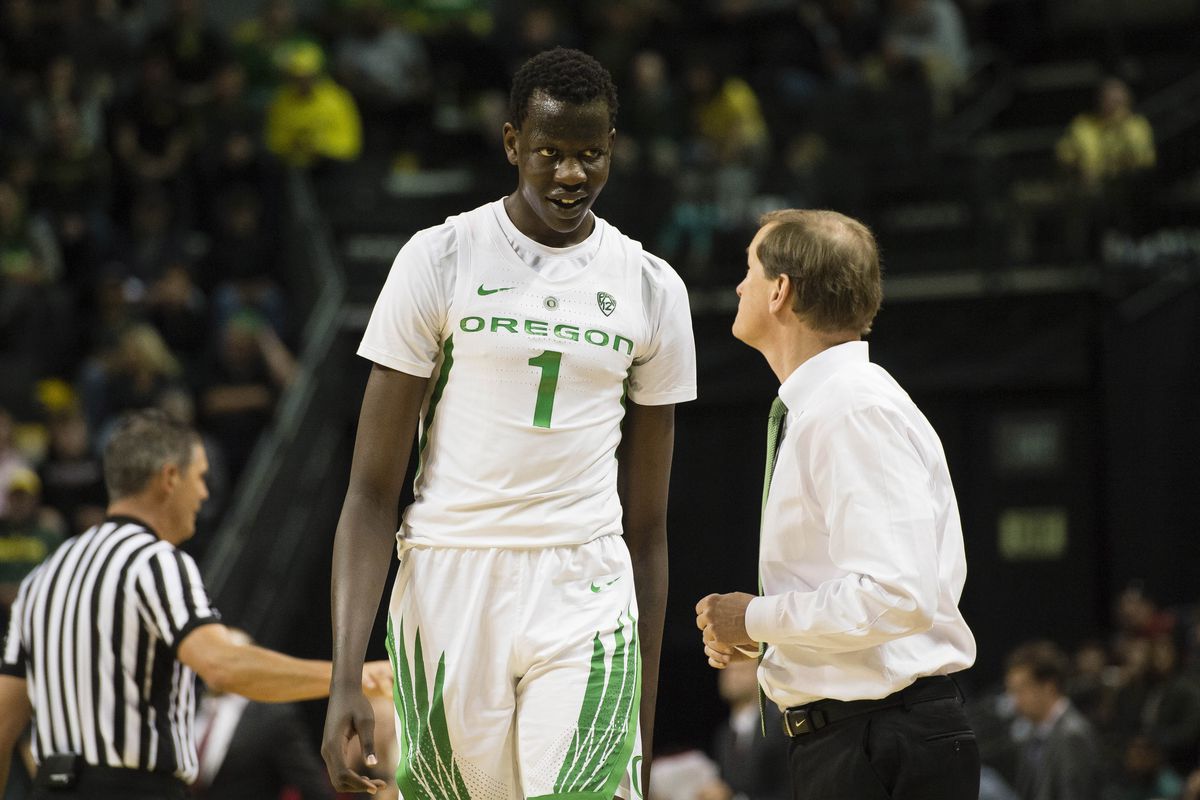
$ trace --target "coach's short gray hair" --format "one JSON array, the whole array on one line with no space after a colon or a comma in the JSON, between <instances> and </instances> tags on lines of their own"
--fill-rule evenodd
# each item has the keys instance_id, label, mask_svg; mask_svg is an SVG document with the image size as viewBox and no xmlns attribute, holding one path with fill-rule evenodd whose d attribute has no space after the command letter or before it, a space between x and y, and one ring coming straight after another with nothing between
<instances>
[{"instance_id":1,"label":"coach's short gray hair","mask_svg":"<svg viewBox=\"0 0 1200 800\"><path fill-rule=\"evenodd\" d=\"M201 440L194 430L157 409L150 409L130 413L122 417L104 448L104 477L110 502L136 494L144 489L155 475L167 464L174 464L184 471L190 465L194 445Z\"/></svg>"}]
</instances>

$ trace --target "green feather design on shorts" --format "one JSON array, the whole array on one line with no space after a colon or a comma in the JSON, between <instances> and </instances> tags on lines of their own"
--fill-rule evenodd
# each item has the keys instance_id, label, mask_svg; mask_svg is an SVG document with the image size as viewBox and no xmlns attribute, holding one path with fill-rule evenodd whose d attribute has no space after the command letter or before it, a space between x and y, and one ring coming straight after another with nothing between
<instances>
[{"instance_id":1,"label":"green feather design on shorts","mask_svg":"<svg viewBox=\"0 0 1200 800\"><path fill-rule=\"evenodd\" d=\"M599 634L594 637L590 672L576 730L555 785L555 794L612 797L627 768L636 740L641 683L641 660L635 619L627 612L617 621L610 669L606 664L606 650Z\"/></svg>"},{"instance_id":2,"label":"green feather design on shorts","mask_svg":"<svg viewBox=\"0 0 1200 800\"><path fill-rule=\"evenodd\" d=\"M398 737L402 751L396 773L397 782L405 800L470 800L469 792L455 761L446 721L443 699L445 672L445 653L441 655L434 679L432 698L429 694L419 628L415 635L414 652L411 668L405 644L403 621L397 639L389 617L386 643L393 670L393 697L400 721Z\"/></svg>"}]
</instances>

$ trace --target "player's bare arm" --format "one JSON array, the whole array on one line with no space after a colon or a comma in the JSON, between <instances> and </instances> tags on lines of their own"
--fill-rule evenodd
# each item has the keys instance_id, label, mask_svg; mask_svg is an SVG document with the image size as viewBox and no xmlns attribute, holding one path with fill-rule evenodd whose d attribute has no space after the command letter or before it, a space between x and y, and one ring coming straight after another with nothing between
<instances>
[{"instance_id":1,"label":"player's bare arm","mask_svg":"<svg viewBox=\"0 0 1200 800\"><path fill-rule=\"evenodd\" d=\"M374 763L374 716L360 684L366 647L387 574L397 523L397 508L428 379L374 365L363 398L348 487L335 538L332 577L333 670L322 751L334 787L339 791L376 793L385 782L366 778L350 769L346 762L346 745L357 735L368 763Z\"/></svg>"},{"instance_id":2,"label":"player's bare arm","mask_svg":"<svg viewBox=\"0 0 1200 800\"><path fill-rule=\"evenodd\" d=\"M643 670L640 716L642 750L646 757L642 764L642 795L648 796L659 665L668 586L667 535L667 505L674 440L674 405L644 406L627 401L619 458L618 488L623 508L624 535L631 555L637 600L640 613L639 624Z\"/></svg>"},{"instance_id":3,"label":"player's bare arm","mask_svg":"<svg viewBox=\"0 0 1200 800\"><path fill-rule=\"evenodd\" d=\"M25 679L0 674L0 795L4 794L7 784L12 755L19 739L29 722L32 714Z\"/></svg>"}]
</instances>

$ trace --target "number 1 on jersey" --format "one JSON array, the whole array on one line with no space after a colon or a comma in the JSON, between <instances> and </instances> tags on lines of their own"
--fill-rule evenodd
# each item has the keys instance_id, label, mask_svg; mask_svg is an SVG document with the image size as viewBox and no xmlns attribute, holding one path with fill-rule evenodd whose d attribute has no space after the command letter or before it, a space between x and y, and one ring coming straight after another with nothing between
<instances>
[{"instance_id":1,"label":"number 1 on jersey","mask_svg":"<svg viewBox=\"0 0 1200 800\"><path fill-rule=\"evenodd\" d=\"M533 425L537 427L550 428L556 390L562 353L557 351L547 350L527 361L530 365L539 368L542 372L538 390L534 414Z\"/></svg>"}]
</instances>

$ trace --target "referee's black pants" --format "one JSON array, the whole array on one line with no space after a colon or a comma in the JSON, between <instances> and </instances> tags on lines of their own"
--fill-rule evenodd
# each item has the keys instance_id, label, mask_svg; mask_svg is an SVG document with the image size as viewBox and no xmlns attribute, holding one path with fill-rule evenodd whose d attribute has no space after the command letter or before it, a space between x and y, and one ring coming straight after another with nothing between
<instances>
[{"instance_id":1,"label":"referee's black pants","mask_svg":"<svg viewBox=\"0 0 1200 800\"><path fill-rule=\"evenodd\" d=\"M44 785L36 785L31 800L187 800L187 791L184 783L173 776L134 770L89 766L84 766L80 771L76 783L70 788L51 788ZM43 784L42 777L39 773L39 784Z\"/></svg>"},{"instance_id":2,"label":"referee's black pants","mask_svg":"<svg viewBox=\"0 0 1200 800\"><path fill-rule=\"evenodd\" d=\"M789 755L794 800L977 800L979 794L980 760L977 743L957 696L882 708L844 717L808 734L791 739ZM899 697L899 693L878 702L882 705Z\"/></svg>"}]
</instances>

